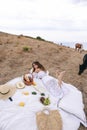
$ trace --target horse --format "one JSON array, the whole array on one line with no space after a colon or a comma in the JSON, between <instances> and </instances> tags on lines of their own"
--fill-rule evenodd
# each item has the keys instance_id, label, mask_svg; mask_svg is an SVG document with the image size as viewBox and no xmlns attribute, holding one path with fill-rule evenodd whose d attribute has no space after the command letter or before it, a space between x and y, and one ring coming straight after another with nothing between
<instances>
[{"instance_id":1,"label":"horse","mask_svg":"<svg viewBox=\"0 0 87 130\"><path fill-rule=\"evenodd\" d=\"M87 54L85 54L83 58L83 62L80 66L79 64L79 70L78 75L81 75L86 68L87 70Z\"/></svg>"},{"instance_id":2,"label":"horse","mask_svg":"<svg viewBox=\"0 0 87 130\"><path fill-rule=\"evenodd\" d=\"M80 43L76 43L75 46L75 50L79 50L77 51L81 52L83 48L83 45Z\"/></svg>"}]
</instances>

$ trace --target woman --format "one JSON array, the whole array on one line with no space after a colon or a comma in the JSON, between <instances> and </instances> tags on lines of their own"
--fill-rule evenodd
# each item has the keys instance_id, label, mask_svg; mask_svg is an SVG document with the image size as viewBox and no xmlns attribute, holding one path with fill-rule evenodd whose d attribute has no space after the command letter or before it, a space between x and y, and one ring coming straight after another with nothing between
<instances>
[{"instance_id":1,"label":"woman","mask_svg":"<svg viewBox=\"0 0 87 130\"><path fill-rule=\"evenodd\" d=\"M43 71L46 71L45 67L39 62L38 61L34 61L32 64L33 72L35 72L37 68L38 68Z\"/></svg>"},{"instance_id":2,"label":"woman","mask_svg":"<svg viewBox=\"0 0 87 130\"><path fill-rule=\"evenodd\" d=\"M29 73L32 74L33 78L35 78L42 79L45 75L46 77L47 73L45 67L37 61L34 61L32 64L32 68Z\"/></svg>"},{"instance_id":3,"label":"woman","mask_svg":"<svg viewBox=\"0 0 87 130\"><path fill-rule=\"evenodd\" d=\"M29 72L29 73L24 75L24 80L30 82L34 81L33 80L33 78L36 78L41 79L45 76L47 75L46 68L45 70L44 66L37 61L34 61L32 64L32 68Z\"/></svg>"},{"instance_id":4,"label":"woman","mask_svg":"<svg viewBox=\"0 0 87 130\"><path fill-rule=\"evenodd\" d=\"M41 79L45 76L47 76L49 72L47 71L46 70L44 66L39 62L38 61L34 61L32 64L32 70L31 68L30 73L32 73L35 78L37 78ZM60 72L58 71L57 70L56 75L58 79L59 86L61 86L62 82L63 74L64 76L65 71Z\"/></svg>"},{"instance_id":5,"label":"woman","mask_svg":"<svg viewBox=\"0 0 87 130\"><path fill-rule=\"evenodd\" d=\"M56 73L57 79L49 75L46 70L44 66L37 61L34 61L32 64L32 70L31 68L30 72L33 76L33 78L37 78L42 80L43 83L46 88L53 96L58 97L60 95L61 91L62 79L65 72L66 71L60 72L57 71Z\"/></svg>"}]
</instances>

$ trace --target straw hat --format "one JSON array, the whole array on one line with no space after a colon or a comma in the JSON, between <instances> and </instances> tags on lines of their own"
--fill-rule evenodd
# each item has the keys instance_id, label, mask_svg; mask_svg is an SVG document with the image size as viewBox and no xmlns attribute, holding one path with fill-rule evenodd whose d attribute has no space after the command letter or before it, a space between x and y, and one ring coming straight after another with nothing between
<instances>
[{"instance_id":1,"label":"straw hat","mask_svg":"<svg viewBox=\"0 0 87 130\"><path fill-rule=\"evenodd\" d=\"M0 85L0 99L4 99L2 100L8 99L8 98L13 96L16 90L16 87L10 84L2 84L4 85Z\"/></svg>"},{"instance_id":2,"label":"straw hat","mask_svg":"<svg viewBox=\"0 0 87 130\"><path fill-rule=\"evenodd\" d=\"M21 81L20 81L16 83L16 88L21 89L25 87L25 84Z\"/></svg>"}]
</instances>

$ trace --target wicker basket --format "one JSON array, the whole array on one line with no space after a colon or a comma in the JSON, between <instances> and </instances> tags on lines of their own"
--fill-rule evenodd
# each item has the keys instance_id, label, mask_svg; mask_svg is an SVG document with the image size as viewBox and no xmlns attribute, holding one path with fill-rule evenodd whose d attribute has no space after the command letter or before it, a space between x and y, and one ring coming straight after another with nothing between
<instances>
[{"instance_id":1,"label":"wicker basket","mask_svg":"<svg viewBox=\"0 0 87 130\"><path fill-rule=\"evenodd\" d=\"M44 113L44 111L42 111L36 114L36 118L37 126L38 130L62 130L62 120L59 112L57 111L59 110L47 110L48 112L48 114Z\"/></svg>"},{"instance_id":2,"label":"wicker basket","mask_svg":"<svg viewBox=\"0 0 87 130\"><path fill-rule=\"evenodd\" d=\"M24 78L26 77L23 77L23 81L25 85L32 85L33 83L33 79L28 81Z\"/></svg>"}]
</instances>

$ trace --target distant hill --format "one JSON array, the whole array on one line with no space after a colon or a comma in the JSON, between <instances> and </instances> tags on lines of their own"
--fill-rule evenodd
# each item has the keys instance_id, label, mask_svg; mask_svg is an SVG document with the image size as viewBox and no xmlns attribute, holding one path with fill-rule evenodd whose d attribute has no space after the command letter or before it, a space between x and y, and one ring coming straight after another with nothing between
<instances>
[{"instance_id":1,"label":"distant hill","mask_svg":"<svg viewBox=\"0 0 87 130\"><path fill-rule=\"evenodd\" d=\"M84 52L80 53L72 48L61 46L52 42L49 42L42 39L34 38L28 36L18 35L14 35L2 32L0 32L0 84L2 84L14 78L22 75L28 72L31 67L32 62L37 60L43 64L50 73L51 75L55 76L55 71L58 69L62 71L65 70L66 72L64 78L63 77L64 82L69 83L75 86L80 90L81 90L83 94L83 98L85 106L85 111L87 115L87 70L85 70L83 74L80 76L78 76L78 72L79 66L82 62L83 57L87 52L87 51L82 51ZM85 130L85 128L81 126L79 130Z\"/></svg>"}]
</instances>

